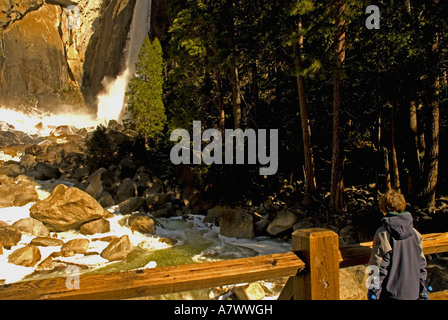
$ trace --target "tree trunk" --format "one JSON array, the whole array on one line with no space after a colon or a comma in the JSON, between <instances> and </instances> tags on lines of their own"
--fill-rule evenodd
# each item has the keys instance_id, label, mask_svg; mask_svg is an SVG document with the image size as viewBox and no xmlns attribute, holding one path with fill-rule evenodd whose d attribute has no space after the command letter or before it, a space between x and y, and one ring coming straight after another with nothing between
<instances>
[{"instance_id":1,"label":"tree trunk","mask_svg":"<svg viewBox=\"0 0 448 320\"><path fill-rule=\"evenodd\" d=\"M304 167L305 187L305 195L303 201L304 204L309 204L313 193L315 192L316 186L314 171L314 165L312 148L311 143L311 131L308 114L307 105L305 85L305 78L299 73L301 69L301 53L303 49L303 35L300 35L298 41L293 44L294 62L298 88L298 93L300 113L302 132L302 137L304 153L305 169ZM303 26L299 20L298 27L299 34Z\"/></svg>"},{"instance_id":2,"label":"tree trunk","mask_svg":"<svg viewBox=\"0 0 448 320\"><path fill-rule=\"evenodd\" d=\"M253 110L252 112L253 120L257 125L258 123L258 115L259 95L258 78L257 61L255 60L251 67L252 71L252 84L253 104Z\"/></svg>"},{"instance_id":3,"label":"tree trunk","mask_svg":"<svg viewBox=\"0 0 448 320\"><path fill-rule=\"evenodd\" d=\"M234 21L233 10L231 1L227 0L226 3L226 10L228 14L228 19L227 24L228 30L228 36L227 40L230 53L230 62L229 69L230 73L231 95L233 110L234 124L234 128L236 129L241 127L241 119L242 115L241 108L241 96L239 76L238 67L238 61L235 43L235 34Z\"/></svg>"},{"instance_id":4,"label":"tree trunk","mask_svg":"<svg viewBox=\"0 0 448 320\"><path fill-rule=\"evenodd\" d=\"M425 152L426 148L425 130L424 129L423 111L424 107L422 103L420 103L417 109L418 132L418 146L420 153ZM420 155L419 154L420 159L419 159L421 167L422 170L423 168L424 163L423 165Z\"/></svg>"},{"instance_id":5,"label":"tree trunk","mask_svg":"<svg viewBox=\"0 0 448 320\"><path fill-rule=\"evenodd\" d=\"M428 127L427 138L427 148L425 158L425 174L424 185L421 196L421 205L432 211L434 210L435 202L436 189L438 178L438 167L439 145L439 103L438 99L439 93L439 77L437 76L434 86L435 94L432 102L430 106L430 123Z\"/></svg>"},{"instance_id":6,"label":"tree trunk","mask_svg":"<svg viewBox=\"0 0 448 320\"><path fill-rule=\"evenodd\" d=\"M224 105L222 97L222 86L220 74L218 69L216 69L215 71L217 96L219 111L219 127L222 135L224 136L225 130L225 114Z\"/></svg>"},{"instance_id":7,"label":"tree trunk","mask_svg":"<svg viewBox=\"0 0 448 320\"><path fill-rule=\"evenodd\" d=\"M336 66L334 77L333 100L333 134L332 157L331 183L330 200L330 209L336 212L342 212L344 208L343 197L344 184L343 179L343 171L341 129L341 106L342 102L341 93L343 79L342 78L342 73L345 57L345 21L343 17L345 6L344 0L336 0L333 5L335 10L336 18L335 50L334 55Z\"/></svg>"},{"instance_id":8,"label":"tree trunk","mask_svg":"<svg viewBox=\"0 0 448 320\"><path fill-rule=\"evenodd\" d=\"M421 169L420 156L419 142L418 133L418 122L417 107L417 103L415 99L411 99L409 103L409 129L410 135L408 157L407 155L409 169L408 184L407 193L410 198L414 198L417 186L420 184Z\"/></svg>"},{"instance_id":9,"label":"tree trunk","mask_svg":"<svg viewBox=\"0 0 448 320\"><path fill-rule=\"evenodd\" d=\"M391 163L392 183L392 187L398 190L400 190L400 182L398 162L397 154L396 150L395 127L396 129L395 118L395 109L393 101L390 105L391 106L390 111L391 133L390 159Z\"/></svg>"},{"instance_id":10,"label":"tree trunk","mask_svg":"<svg viewBox=\"0 0 448 320\"><path fill-rule=\"evenodd\" d=\"M385 138L383 134L382 121L382 111L379 111L378 120L377 119L378 124L378 128L377 143L378 147L377 156L377 168L376 189L377 193L383 193L391 188L391 180L389 160L389 152L384 142Z\"/></svg>"},{"instance_id":11,"label":"tree trunk","mask_svg":"<svg viewBox=\"0 0 448 320\"><path fill-rule=\"evenodd\" d=\"M230 67L230 79L232 91L232 104L233 108L234 126L235 129L240 128L241 126L242 111L241 110L241 94L240 89L238 69L237 64L237 60L235 56L232 56L232 61Z\"/></svg>"},{"instance_id":12,"label":"tree trunk","mask_svg":"<svg viewBox=\"0 0 448 320\"><path fill-rule=\"evenodd\" d=\"M389 156L389 152L386 147L383 147L384 166L385 172L385 183L386 191L390 189L391 189L392 185L391 182L390 167Z\"/></svg>"},{"instance_id":13,"label":"tree trunk","mask_svg":"<svg viewBox=\"0 0 448 320\"><path fill-rule=\"evenodd\" d=\"M377 144L376 153L376 178L375 183L376 195L381 189L382 181L381 176L382 178L381 168L382 170L382 149L381 136L382 132L381 123L382 123L381 114L379 113L377 121L377 135L376 146ZM375 201L377 200L376 198Z\"/></svg>"},{"instance_id":14,"label":"tree trunk","mask_svg":"<svg viewBox=\"0 0 448 320\"><path fill-rule=\"evenodd\" d=\"M430 104L429 116L426 137L427 137L425 157L425 175L424 186L421 195L422 205L432 211L434 211L436 190L438 175L439 140L439 104L440 76L438 75L439 69L436 67L433 82L433 93L432 100ZM438 43L439 37L436 32L434 44L433 43L432 52L437 59L438 54Z\"/></svg>"},{"instance_id":15,"label":"tree trunk","mask_svg":"<svg viewBox=\"0 0 448 320\"><path fill-rule=\"evenodd\" d=\"M408 14L411 14L412 12L411 4L411 0L404 0L404 5L406 10Z\"/></svg>"},{"instance_id":16,"label":"tree trunk","mask_svg":"<svg viewBox=\"0 0 448 320\"><path fill-rule=\"evenodd\" d=\"M404 103L407 103L409 107L409 138L406 159L407 167L409 171L407 174L407 198L412 203L415 201L416 193L419 188L421 177L421 172L420 153L418 135L418 124L417 101L417 97L415 93L411 91L407 101ZM411 0L404 0L404 7L407 14L407 18L412 27L417 27L412 16L412 11Z\"/></svg>"}]
</instances>

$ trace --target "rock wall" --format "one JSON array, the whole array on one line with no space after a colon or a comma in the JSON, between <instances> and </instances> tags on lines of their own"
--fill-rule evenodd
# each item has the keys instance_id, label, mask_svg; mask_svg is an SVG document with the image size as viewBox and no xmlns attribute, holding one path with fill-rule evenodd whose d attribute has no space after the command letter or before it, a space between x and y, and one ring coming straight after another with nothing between
<instances>
[{"instance_id":1,"label":"rock wall","mask_svg":"<svg viewBox=\"0 0 448 320\"><path fill-rule=\"evenodd\" d=\"M88 105L93 109L96 104L95 96L102 90L101 80L106 76L114 77L122 70L123 54L136 0L13 0L2 0L0 4L0 103L7 105L30 105L51 110L62 104L73 105ZM67 18L66 7L70 5L77 5L80 10L80 28L70 30L67 26Z\"/></svg>"}]
</instances>

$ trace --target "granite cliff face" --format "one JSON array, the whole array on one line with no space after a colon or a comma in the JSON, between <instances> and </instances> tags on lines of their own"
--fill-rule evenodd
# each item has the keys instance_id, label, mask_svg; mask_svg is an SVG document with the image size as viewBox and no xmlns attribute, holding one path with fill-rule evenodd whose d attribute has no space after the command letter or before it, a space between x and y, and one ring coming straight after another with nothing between
<instances>
[{"instance_id":1,"label":"granite cliff face","mask_svg":"<svg viewBox=\"0 0 448 320\"><path fill-rule=\"evenodd\" d=\"M101 81L106 76L115 77L122 68L124 50L136 0L19 0L2 0L0 4L0 103L7 105L29 104L50 110L62 104L76 106L88 105L93 108L96 102L95 97L102 89ZM68 29L66 8L71 5L76 5L79 9L80 28L76 29Z\"/></svg>"},{"instance_id":2,"label":"granite cliff face","mask_svg":"<svg viewBox=\"0 0 448 320\"><path fill-rule=\"evenodd\" d=\"M1 0L0 5L0 105L9 106L27 105L49 110L57 109L64 105L71 106L72 111L87 106L91 112L96 112L97 96L104 90L102 82L105 77L109 79L116 77L124 69L125 51L133 16L136 0ZM168 23L167 12L171 0L144 0L151 1L152 9L151 28L153 37L157 37L165 44L168 37ZM75 5L79 8L79 28L69 28L68 19L67 7Z\"/></svg>"}]
</instances>

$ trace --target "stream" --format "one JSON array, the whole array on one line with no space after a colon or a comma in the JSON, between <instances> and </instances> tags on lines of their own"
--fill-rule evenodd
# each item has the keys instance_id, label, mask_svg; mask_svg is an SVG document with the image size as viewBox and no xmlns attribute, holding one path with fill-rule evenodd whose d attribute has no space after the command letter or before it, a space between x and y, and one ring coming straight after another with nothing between
<instances>
[{"instance_id":1,"label":"stream","mask_svg":"<svg viewBox=\"0 0 448 320\"><path fill-rule=\"evenodd\" d=\"M291 243L266 237L257 237L253 239L241 239L231 238L220 235L219 227L203 221L204 216L198 215L190 215L182 217L158 218L158 224L155 235L142 234L136 231L132 232L127 225L127 220L131 215L121 215L117 205L106 209L114 214L109 220L111 228L110 232L91 235L85 235L73 230L62 232L51 232L51 237L56 237L66 242L73 239L87 238L90 242L87 254L79 254L69 257L60 257L56 259L61 265L51 270L35 270L38 263L33 267L25 267L8 263L7 257L15 250L29 243L33 237L24 233L20 242L8 250L3 248L3 255L0 255L0 282L7 283L56 277L66 277L70 275L71 269L67 272L69 266L77 266L80 274L89 274L118 272L126 270L131 270L207 262L228 259L234 259L291 251ZM134 248L125 261L109 261L101 257L100 253L109 243L97 239L109 236L122 236L127 234ZM29 209L34 203L30 203L22 207L12 207L0 209L0 220L12 225L16 221L29 217ZM208 289L161 296L164 299L200 299L215 298L213 290ZM70 182L58 181L38 181L40 185L36 187L40 199L46 198L54 186L61 183L72 186ZM273 298L280 292L278 281L271 280L262 284L273 294L265 298ZM39 247L42 257L40 262L54 252L60 251L60 245L51 247Z\"/></svg>"}]
</instances>

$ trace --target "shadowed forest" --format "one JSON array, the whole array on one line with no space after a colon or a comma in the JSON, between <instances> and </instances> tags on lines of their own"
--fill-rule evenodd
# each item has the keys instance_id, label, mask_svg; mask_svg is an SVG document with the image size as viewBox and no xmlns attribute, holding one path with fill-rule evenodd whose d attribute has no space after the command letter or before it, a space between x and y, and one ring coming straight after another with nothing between
<instances>
[{"instance_id":1,"label":"shadowed forest","mask_svg":"<svg viewBox=\"0 0 448 320\"><path fill-rule=\"evenodd\" d=\"M191 131L193 120L201 121L204 129L247 128L274 128L279 130L279 170L275 176L259 177L255 165L202 165L193 167L201 183L217 201L237 201L269 196L276 185L294 185L302 205L322 200L331 212L347 211L347 200L343 190L348 187L368 188L372 193L384 191L391 187L400 189L410 203L432 212L437 211L436 198L447 193L446 145L447 115L445 111L447 102L447 4L442 1L377 1L380 14L377 29L365 26L371 15L365 12L369 2L345 0L327 1L233 1L229 0L211 1L172 1L169 9L167 35L161 44L157 38L145 42L137 66L138 78L132 81L128 92L131 123L152 151L165 149L166 156L174 143L168 141L169 133L178 127Z\"/></svg>"}]
</instances>

